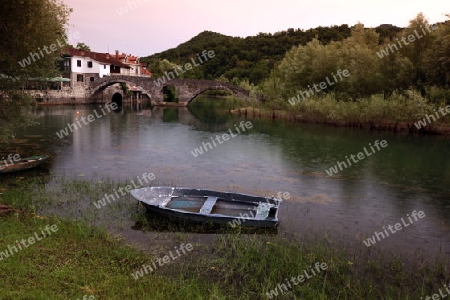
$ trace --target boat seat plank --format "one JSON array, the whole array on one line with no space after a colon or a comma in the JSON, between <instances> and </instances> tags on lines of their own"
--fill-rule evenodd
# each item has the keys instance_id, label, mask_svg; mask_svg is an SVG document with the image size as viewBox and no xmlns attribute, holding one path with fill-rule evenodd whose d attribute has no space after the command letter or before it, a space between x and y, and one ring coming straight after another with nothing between
<instances>
[{"instance_id":1,"label":"boat seat plank","mask_svg":"<svg viewBox=\"0 0 450 300\"><path fill-rule=\"evenodd\" d=\"M201 209L200 210L200 214L210 214L214 206L215 205L218 198L219 197L208 196L208 197L204 203Z\"/></svg>"},{"instance_id":2,"label":"boat seat plank","mask_svg":"<svg viewBox=\"0 0 450 300\"><path fill-rule=\"evenodd\" d=\"M257 208L256 214L255 218L258 219L264 219L268 217L270 209L273 205L272 205L268 203L260 203Z\"/></svg>"},{"instance_id":3,"label":"boat seat plank","mask_svg":"<svg viewBox=\"0 0 450 300\"><path fill-rule=\"evenodd\" d=\"M167 205L173 198L177 198L175 197L177 196L173 197L168 196L168 197L161 198L159 199L160 203L161 204L158 206L163 207L167 206Z\"/></svg>"}]
</instances>

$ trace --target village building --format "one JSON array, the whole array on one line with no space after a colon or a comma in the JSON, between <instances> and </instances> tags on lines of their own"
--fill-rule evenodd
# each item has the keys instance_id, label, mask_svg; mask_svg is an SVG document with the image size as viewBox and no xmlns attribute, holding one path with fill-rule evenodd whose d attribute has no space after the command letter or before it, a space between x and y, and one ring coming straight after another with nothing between
<instances>
[{"instance_id":1,"label":"village building","mask_svg":"<svg viewBox=\"0 0 450 300\"><path fill-rule=\"evenodd\" d=\"M59 99L84 99L91 82L106 76L124 75L129 76L139 76L152 77L151 73L146 67L145 63L140 62L140 58L129 54L119 54L119 50L114 54L96 52L77 49L71 47L64 49L59 64L59 70L62 76L48 80L32 82L26 87L35 98L44 100L49 103L61 104ZM120 84L115 84L105 89L100 96L102 101L109 98L116 93L120 93L123 97L138 98L142 97L141 92L136 86L129 86L128 89L130 94L126 95Z\"/></svg>"},{"instance_id":2,"label":"village building","mask_svg":"<svg viewBox=\"0 0 450 300\"><path fill-rule=\"evenodd\" d=\"M152 73L146 68L146 64L140 62L140 58L139 57L124 53L120 54L118 50L116 50L114 56L117 59L123 63L128 65L130 68L130 74L128 75L135 76L147 76L152 77Z\"/></svg>"},{"instance_id":3,"label":"village building","mask_svg":"<svg viewBox=\"0 0 450 300\"><path fill-rule=\"evenodd\" d=\"M101 53L76 49L74 48L68 48L63 55L63 60L61 63L60 71L63 73L63 77L70 79L70 87L73 88L80 86L86 87L91 82L97 79L117 74L120 75L130 75L130 66L124 63L107 53Z\"/></svg>"}]
</instances>

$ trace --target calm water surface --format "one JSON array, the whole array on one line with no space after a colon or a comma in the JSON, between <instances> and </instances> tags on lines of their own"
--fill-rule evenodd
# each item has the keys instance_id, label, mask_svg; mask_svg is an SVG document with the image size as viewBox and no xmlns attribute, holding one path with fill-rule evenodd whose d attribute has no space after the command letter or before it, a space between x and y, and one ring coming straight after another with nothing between
<instances>
[{"instance_id":1,"label":"calm water surface","mask_svg":"<svg viewBox=\"0 0 450 300\"><path fill-rule=\"evenodd\" d=\"M106 177L130 181L145 173L154 173L158 184L222 190L269 196L288 191L291 196L281 207L279 232L300 235L310 232L324 233L331 232L345 242L364 247L362 241L388 225L395 225L414 211L424 211L425 217L371 247L382 249L400 249L404 251L434 253L443 252L450 255L450 139L441 137L406 136L303 124L275 123L270 120L252 120L253 128L196 157L191 152L217 135L226 133L241 121L222 110L214 109L211 103L205 107L176 109L172 108L135 109L129 108L99 118L61 140L55 134L79 117L100 112L99 106L79 106L39 107L34 111L41 125L26 129L19 138L23 142L18 150L25 154L50 153L52 158L49 168L55 175L96 180ZM324 171L351 154L355 155L376 140L387 140L387 147L330 177ZM211 97L210 102L222 101Z\"/></svg>"}]
</instances>

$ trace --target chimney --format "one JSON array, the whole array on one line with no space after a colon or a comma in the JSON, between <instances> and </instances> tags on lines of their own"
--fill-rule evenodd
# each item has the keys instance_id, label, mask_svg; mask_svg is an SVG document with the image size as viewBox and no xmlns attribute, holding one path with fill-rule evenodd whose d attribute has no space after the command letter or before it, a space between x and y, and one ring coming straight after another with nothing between
<instances>
[{"instance_id":1,"label":"chimney","mask_svg":"<svg viewBox=\"0 0 450 300\"><path fill-rule=\"evenodd\" d=\"M119 50L115 50L115 55L117 60L119 55Z\"/></svg>"}]
</instances>

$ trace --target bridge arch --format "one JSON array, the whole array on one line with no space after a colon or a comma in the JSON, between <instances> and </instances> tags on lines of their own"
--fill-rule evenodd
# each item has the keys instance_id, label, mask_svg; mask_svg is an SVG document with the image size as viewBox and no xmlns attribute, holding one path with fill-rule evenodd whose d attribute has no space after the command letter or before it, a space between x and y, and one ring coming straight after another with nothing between
<instances>
[{"instance_id":1,"label":"bridge arch","mask_svg":"<svg viewBox=\"0 0 450 300\"><path fill-rule=\"evenodd\" d=\"M143 87L136 85L136 83L132 81L121 79L117 78L119 79L114 79L105 81L97 85L93 88L91 88L90 93L90 97L93 97L107 88L115 84L119 83L124 83L130 86L136 86L137 88L145 93L146 93L145 89Z\"/></svg>"},{"instance_id":2,"label":"bridge arch","mask_svg":"<svg viewBox=\"0 0 450 300\"><path fill-rule=\"evenodd\" d=\"M166 102L176 103L179 101L178 96L178 92L176 86L168 84L168 85L163 86L162 91L165 103Z\"/></svg>"},{"instance_id":3,"label":"bridge arch","mask_svg":"<svg viewBox=\"0 0 450 300\"><path fill-rule=\"evenodd\" d=\"M123 97L121 93L116 92L116 93L113 94L111 101L113 103L115 103L119 106L117 107L121 107L123 104Z\"/></svg>"},{"instance_id":4,"label":"bridge arch","mask_svg":"<svg viewBox=\"0 0 450 300\"><path fill-rule=\"evenodd\" d=\"M207 91L215 90L219 90L226 91L233 95L237 94L232 90L226 87L222 86L211 86L213 87L203 88L202 88L194 92L192 98L188 101L187 102L188 104L197 98L198 96Z\"/></svg>"}]
</instances>

